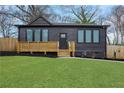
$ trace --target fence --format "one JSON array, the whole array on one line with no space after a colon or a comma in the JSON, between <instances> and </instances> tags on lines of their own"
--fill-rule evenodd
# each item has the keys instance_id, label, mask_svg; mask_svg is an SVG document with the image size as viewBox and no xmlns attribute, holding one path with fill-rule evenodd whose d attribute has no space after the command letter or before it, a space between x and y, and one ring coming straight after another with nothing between
<instances>
[{"instance_id":1,"label":"fence","mask_svg":"<svg viewBox=\"0 0 124 93\"><path fill-rule=\"evenodd\" d=\"M107 48L107 58L116 59L124 59L124 46L114 45L108 45Z\"/></svg>"},{"instance_id":2,"label":"fence","mask_svg":"<svg viewBox=\"0 0 124 93\"><path fill-rule=\"evenodd\" d=\"M13 38L0 38L0 51L3 51L12 52L16 51L16 47L17 39Z\"/></svg>"}]
</instances>

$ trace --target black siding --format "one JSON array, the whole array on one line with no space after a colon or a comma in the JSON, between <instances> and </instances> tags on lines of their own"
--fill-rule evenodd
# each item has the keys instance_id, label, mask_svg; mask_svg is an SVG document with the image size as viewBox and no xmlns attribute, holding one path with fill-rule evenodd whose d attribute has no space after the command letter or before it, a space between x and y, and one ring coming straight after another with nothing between
<instances>
[{"instance_id":1,"label":"black siding","mask_svg":"<svg viewBox=\"0 0 124 93\"><path fill-rule=\"evenodd\" d=\"M105 57L106 47L106 29L102 27L21 27L19 33L19 40L22 41L26 41L26 29L28 28L35 29L39 28L37 29L48 29L49 33L49 41L59 41L59 33L67 33L68 42L69 41L75 41L76 45L76 49L75 56L82 56L82 53L86 54L83 52L89 51L92 53L88 53L87 57L93 57L92 51L93 52L98 52L100 53L96 53L96 56L100 58L101 58ZM85 29L83 30L88 29L92 30L96 29L100 30L100 42L99 44L89 43L91 44L83 43L79 43L77 42L77 38L78 30L80 30L81 29Z\"/></svg>"}]
</instances>

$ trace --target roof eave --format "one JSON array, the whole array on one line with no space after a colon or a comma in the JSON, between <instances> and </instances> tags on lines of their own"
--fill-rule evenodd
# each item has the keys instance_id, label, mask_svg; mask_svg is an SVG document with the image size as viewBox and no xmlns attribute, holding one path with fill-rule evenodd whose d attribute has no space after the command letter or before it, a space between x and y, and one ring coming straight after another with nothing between
<instances>
[{"instance_id":1,"label":"roof eave","mask_svg":"<svg viewBox=\"0 0 124 93\"><path fill-rule=\"evenodd\" d=\"M13 26L20 27L45 27L43 26L50 27L83 27L81 26L86 27L105 27L106 28L110 26L111 25L53 25L43 24L41 25L15 25Z\"/></svg>"}]
</instances>

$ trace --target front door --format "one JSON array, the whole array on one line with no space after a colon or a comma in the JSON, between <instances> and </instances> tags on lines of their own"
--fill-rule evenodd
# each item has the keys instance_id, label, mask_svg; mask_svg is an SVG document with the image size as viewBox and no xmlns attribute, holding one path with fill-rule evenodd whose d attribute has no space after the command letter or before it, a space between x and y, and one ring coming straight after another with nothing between
<instances>
[{"instance_id":1,"label":"front door","mask_svg":"<svg viewBox=\"0 0 124 93\"><path fill-rule=\"evenodd\" d=\"M68 49L67 34L68 33L60 33L59 36L59 49Z\"/></svg>"}]
</instances>

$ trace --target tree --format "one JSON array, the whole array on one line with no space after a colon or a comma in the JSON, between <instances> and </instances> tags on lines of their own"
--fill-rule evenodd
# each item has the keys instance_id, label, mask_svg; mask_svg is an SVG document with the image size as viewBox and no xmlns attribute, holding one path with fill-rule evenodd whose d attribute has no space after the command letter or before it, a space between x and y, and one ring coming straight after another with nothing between
<instances>
[{"instance_id":1,"label":"tree","mask_svg":"<svg viewBox=\"0 0 124 93\"><path fill-rule=\"evenodd\" d=\"M4 38L7 37L14 37L16 36L17 38L17 32L15 26L14 28L14 24L17 24L15 23L19 24L21 23L26 24L30 22L40 16L45 16L45 18L50 18L48 17L52 15L49 11L50 7L49 9L49 6L44 6L28 5L29 6L23 5L17 5L15 6L0 6L0 36L1 34ZM52 13L52 10L51 11Z\"/></svg>"},{"instance_id":2,"label":"tree","mask_svg":"<svg viewBox=\"0 0 124 93\"><path fill-rule=\"evenodd\" d=\"M44 16L45 18L49 18L52 14L51 15L52 9L51 12L49 12L50 6L42 5L18 5L14 6L10 6L11 10L9 9L5 11L6 10L0 11L0 14L4 14L4 15L13 17L23 22L24 23L28 23L37 18L40 16Z\"/></svg>"},{"instance_id":3,"label":"tree","mask_svg":"<svg viewBox=\"0 0 124 93\"><path fill-rule=\"evenodd\" d=\"M8 16L0 15L0 33L2 36L2 37L6 38L15 37L16 32L17 33L15 30L11 30L14 28L13 23L14 25L14 20L7 17Z\"/></svg>"},{"instance_id":4,"label":"tree","mask_svg":"<svg viewBox=\"0 0 124 93\"><path fill-rule=\"evenodd\" d=\"M116 44L120 44L118 43L123 44L124 44L124 6L116 6L114 7L113 8L111 14L108 18L108 20L112 22L114 26L115 36L115 41L114 39L115 43Z\"/></svg>"},{"instance_id":5,"label":"tree","mask_svg":"<svg viewBox=\"0 0 124 93\"><path fill-rule=\"evenodd\" d=\"M55 9L57 11L53 11L56 13L54 15L50 17L52 21L52 22L63 23L74 23L75 21L75 19L72 13L72 10L71 9L75 7L72 5L61 5L57 6L52 6L54 10ZM58 12L58 10L59 10L59 11Z\"/></svg>"},{"instance_id":6,"label":"tree","mask_svg":"<svg viewBox=\"0 0 124 93\"><path fill-rule=\"evenodd\" d=\"M2 14L0 14L0 35L2 35L2 37L7 38L14 37L16 36L14 35L18 33L14 30L13 31L14 25L13 27L15 20L13 18ZM0 10L4 10L6 8L2 7L1 6Z\"/></svg>"},{"instance_id":7,"label":"tree","mask_svg":"<svg viewBox=\"0 0 124 93\"><path fill-rule=\"evenodd\" d=\"M17 7L19 11L16 11L16 14L21 17L24 21L28 23L37 18L40 16L42 16L46 18L49 18L52 14L49 12L50 6L45 5L47 6L39 5L40 6L36 5L32 5L24 6L25 5L18 6L17 4L16 8Z\"/></svg>"},{"instance_id":8,"label":"tree","mask_svg":"<svg viewBox=\"0 0 124 93\"><path fill-rule=\"evenodd\" d=\"M80 23L83 24L81 23L86 24L95 24L96 23L97 13L99 8L98 7L86 6L81 6L77 9L72 9L73 14L77 17L76 23Z\"/></svg>"}]
</instances>

